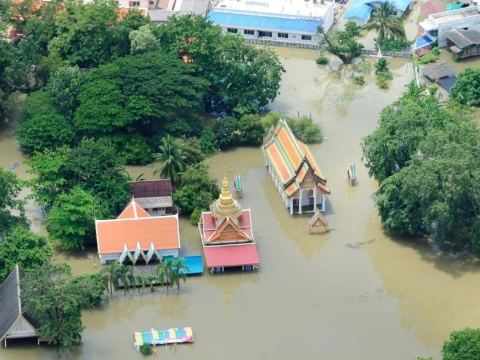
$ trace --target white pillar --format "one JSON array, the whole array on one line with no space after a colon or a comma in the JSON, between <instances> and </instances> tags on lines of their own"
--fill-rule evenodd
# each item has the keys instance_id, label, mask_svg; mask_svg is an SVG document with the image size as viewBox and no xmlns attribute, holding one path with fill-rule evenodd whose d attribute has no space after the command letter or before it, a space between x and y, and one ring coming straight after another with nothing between
<instances>
[{"instance_id":1,"label":"white pillar","mask_svg":"<svg viewBox=\"0 0 480 360\"><path fill-rule=\"evenodd\" d=\"M302 191L300 188L299 199L299 214L302 214Z\"/></svg>"},{"instance_id":2,"label":"white pillar","mask_svg":"<svg viewBox=\"0 0 480 360\"><path fill-rule=\"evenodd\" d=\"M291 198L289 199L290 203L290 215L293 215L293 198Z\"/></svg>"},{"instance_id":3,"label":"white pillar","mask_svg":"<svg viewBox=\"0 0 480 360\"><path fill-rule=\"evenodd\" d=\"M317 187L316 184L313 190L314 200L314 210L316 213L317 207L317 196L316 189Z\"/></svg>"}]
</instances>

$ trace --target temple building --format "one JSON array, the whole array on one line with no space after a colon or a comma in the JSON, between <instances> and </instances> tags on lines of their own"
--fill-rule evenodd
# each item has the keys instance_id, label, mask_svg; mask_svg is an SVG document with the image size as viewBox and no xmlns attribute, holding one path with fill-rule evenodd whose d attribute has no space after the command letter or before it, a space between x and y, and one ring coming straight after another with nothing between
<instances>
[{"instance_id":1,"label":"temple building","mask_svg":"<svg viewBox=\"0 0 480 360\"><path fill-rule=\"evenodd\" d=\"M133 196L130 202L117 219L95 221L98 252L101 264L118 263L127 263L135 265L137 263L147 264L158 261L161 262L163 258L168 256L177 258L180 247L180 240L178 220L178 215L152 216L136 202Z\"/></svg>"},{"instance_id":2,"label":"temple building","mask_svg":"<svg viewBox=\"0 0 480 360\"><path fill-rule=\"evenodd\" d=\"M318 210L325 211L326 196L330 191L326 184L327 180L317 164L310 151L308 146L296 139L290 128L285 120L280 119L276 126L272 126L263 140L262 151L264 153L265 163L267 170L291 215L316 212Z\"/></svg>"},{"instance_id":3,"label":"temple building","mask_svg":"<svg viewBox=\"0 0 480 360\"><path fill-rule=\"evenodd\" d=\"M203 212L198 226L203 245L204 255L207 266L211 272L223 272L225 268L239 267L243 270L254 270L259 264L259 259L255 242L253 235L251 215L250 209L242 209L239 203L234 199L230 190L228 180L225 173L221 193L219 197L210 207L210 212Z\"/></svg>"},{"instance_id":4,"label":"temple building","mask_svg":"<svg viewBox=\"0 0 480 360\"><path fill-rule=\"evenodd\" d=\"M23 271L17 264L10 274L0 286L0 342L4 341L4 346L7 347L7 339L32 338L36 338L40 343L40 335L37 329L41 326L37 320L25 313L22 307L20 281L23 277Z\"/></svg>"}]
</instances>

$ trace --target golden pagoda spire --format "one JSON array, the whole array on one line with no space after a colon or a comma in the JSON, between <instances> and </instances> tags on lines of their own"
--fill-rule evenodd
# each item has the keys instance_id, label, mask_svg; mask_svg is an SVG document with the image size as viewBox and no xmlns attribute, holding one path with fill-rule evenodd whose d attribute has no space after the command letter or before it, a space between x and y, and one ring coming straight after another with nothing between
<instances>
[{"instance_id":1,"label":"golden pagoda spire","mask_svg":"<svg viewBox=\"0 0 480 360\"><path fill-rule=\"evenodd\" d=\"M222 190L220 194L219 199L212 204L211 209L213 216L217 219L225 218L236 219L242 215L242 210L238 202L234 200L231 192L229 187L229 183L226 172L226 168L225 168L223 181L222 184Z\"/></svg>"},{"instance_id":2,"label":"golden pagoda spire","mask_svg":"<svg viewBox=\"0 0 480 360\"><path fill-rule=\"evenodd\" d=\"M222 186L222 190L220 196L220 201L222 205L229 205L233 204L233 197L230 191L228 177L227 179L226 171L226 167L224 171L224 176Z\"/></svg>"}]
</instances>

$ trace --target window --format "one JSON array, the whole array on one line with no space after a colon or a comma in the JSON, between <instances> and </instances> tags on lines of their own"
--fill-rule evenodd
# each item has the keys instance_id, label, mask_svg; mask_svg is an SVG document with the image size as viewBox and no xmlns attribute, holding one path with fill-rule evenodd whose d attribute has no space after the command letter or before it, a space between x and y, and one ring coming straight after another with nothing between
<instances>
[{"instance_id":1,"label":"window","mask_svg":"<svg viewBox=\"0 0 480 360\"><path fill-rule=\"evenodd\" d=\"M312 36L310 35L302 35L302 40L312 40Z\"/></svg>"},{"instance_id":2,"label":"window","mask_svg":"<svg viewBox=\"0 0 480 360\"><path fill-rule=\"evenodd\" d=\"M227 32L232 33L237 33L238 31L238 29L230 28L229 29L228 27Z\"/></svg>"},{"instance_id":3,"label":"window","mask_svg":"<svg viewBox=\"0 0 480 360\"><path fill-rule=\"evenodd\" d=\"M278 33L278 37L280 38L284 38L288 39L288 33Z\"/></svg>"},{"instance_id":4,"label":"window","mask_svg":"<svg viewBox=\"0 0 480 360\"><path fill-rule=\"evenodd\" d=\"M259 31L259 37L272 37L272 32Z\"/></svg>"},{"instance_id":5,"label":"window","mask_svg":"<svg viewBox=\"0 0 480 360\"><path fill-rule=\"evenodd\" d=\"M139 7L140 5L140 1L130 1L129 4L130 7Z\"/></svg>"},{"instance_id":6,"label":"window","mask_svg":"<svg viewBox=\"0 0 480 360\"><path fill-rule=\"evenodd\" d=\"M150 6L151 5L154 5L154 1L149 1Z\"/></svg>"},{"instance_id":7,"label":"window","mask_svg":"<svg viewBox=\"0 0 480 360\"><path fill-rule=\"evenodd\" d=\"M254 35L254 30L244 30L244 35Z\"/></svg>"}]
</instances>

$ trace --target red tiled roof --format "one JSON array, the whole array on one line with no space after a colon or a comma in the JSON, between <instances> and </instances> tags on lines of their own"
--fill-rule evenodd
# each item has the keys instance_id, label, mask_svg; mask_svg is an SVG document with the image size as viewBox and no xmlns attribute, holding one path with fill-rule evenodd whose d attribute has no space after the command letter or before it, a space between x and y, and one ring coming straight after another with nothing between
<instances>
[{"instance_id":1,"label":"red tiled roof","mask_svg":"<svg viewBox=\"0 0 480 360\"><path fill-rule=\"evenodd\" d=\"M134 198L132 198L132 199L122 212L117 218L118 219L124 219L141 218L150 217L150 216L147 211L146 211L139 205L135 202Z\"/></svg>"},{"instance_id":2,"label":"red tiled roof","mask_svg":"<svg viewBox=\"0 0 480 360\"><path fill-rule=\"evenodd\" d=\"M205 230L211 230L216 228L215 220L211 213L212 212L203 212L202 215L203 225Z\"/></svg>"},{"instance_id":3,"label":"red tiled roof","mask_svg":"<svg viewBox=\"0 0 480 360\"><path fill-rule=\"evenodd\" d=\"M172 196L172 192L171 183L170 179L161 179L157 180L134 181L129 183L131 190L132 195L136 198L161 197L164 196Z\"/></svg>"},{"instance_id":4,"label":"red tiled roof","mask_svg":"<svg viewBox=\"0 0 480 360\"><path fill-rule=\"evenodd\" d=\"M251 228L252 224L251 223L251 216L250 209L245 209L247 210L242 210L242 216L239 217L239 226L240 228L249 227Z\"/></svg>"},{"instance_id":5,"label":"red tiled roof","mask_svg":"<svg viewBox=\"0 0 480 360\"><path fill-rule=\"evenodd\" d=\"M207 265L207 267L226 267L248 265L259 265L259 260L258 253L255 244L242 244L240 245L232 245L210 246L204 247L204 254Z\"/></svg>"},{"instance_id":6,"label":"red tiled roof","mask_svg":"<svg viewBox=\"0 0 480 360\"><path fill-rule=\"evenodd\" d=\"M444 4L439 1L435 0L430 0L420 6L420 14L425 18L432 14L436 14L437 13L446 11L446 8Z\"/></svg>"}]
</instances>

